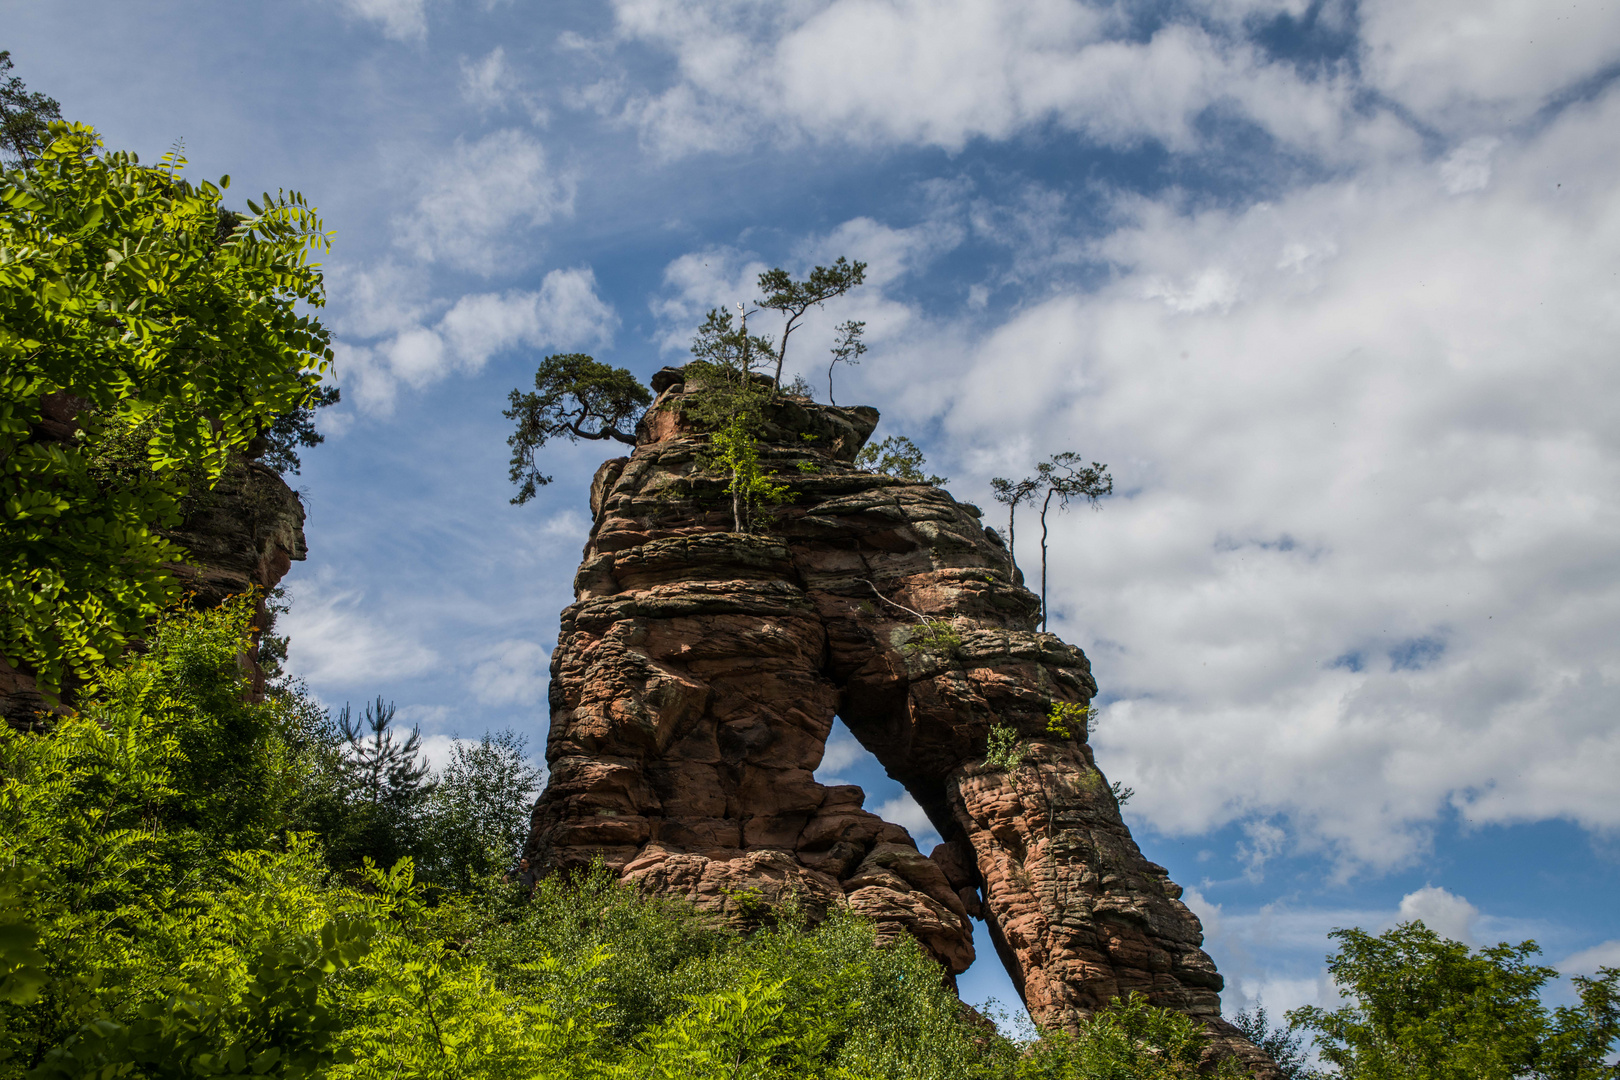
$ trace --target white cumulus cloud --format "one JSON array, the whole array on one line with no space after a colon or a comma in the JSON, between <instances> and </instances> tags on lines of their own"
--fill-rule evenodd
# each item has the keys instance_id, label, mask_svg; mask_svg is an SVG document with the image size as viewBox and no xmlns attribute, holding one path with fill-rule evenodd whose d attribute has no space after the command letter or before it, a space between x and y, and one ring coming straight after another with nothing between
<instances>
[{"instance_id":1,"label":"white cumulus cloud","mask_svg":"<svg viewBox=\"0 0 1620 1080\"><path fill-rule=\"evenodd\" d=\"M1342 74L1306 79L1290 66L1271 61L1237 34L1214 35L1194 22L1169 23L1143 40L1115 6L1059 0L843 0L762 7L733 0L616 0L617 36L667 51L676 60L677 76L664 90L631 94L623 109L652 145L667 154L740 148L766 130L824 141L934 145L957 151L974 138L1002 139L1049 122L1109 145L1132 146L1151 139L1183 151L1200 145L1196 121L1212 108L1245 117L1284 142L1334 156L1341 145L1381 141L1381 118L1362 119L1351 107L1352 87Z\"/></svg>"},{"instance_id":2,"label":"white cumulus cloud","mask_svg":"<svg viewBox=\"0 0 1620 1080\"><path fill-rule=\"evenodd\" d=\"M1481 917L1479 909L1462 897L1436 886L1426 886L1402 897L1398 907L1396 920L1400 922L1421 921L1431 930L1443 937L1472 946L1476 944L1475 927Z\"/></svg>"},{"instance_id":3,"label":"white cumulus cloud","mask_svg":"<svg viewBox=\"0 0 1620 1080\"><path fill-rule=\"evenodd\" d=\"M464 295L431 325L409 325L370 345L341 342L336 346L338 376L363 411L385 414L392 409L401 384L418 389L456 372L476 373L497 353L520 346L535 349L575 347L610 342L617 319L611 307L597 295L595 276L588 267L549 271L538 289Z\"/></svg>"},{"instance_id":4,"label":"white cumulus cloud","mask_svg":"<svg viewBox=\"0 0 1620 1080\"><path fill-rule=\"evenodd\" d=\"M356 591L334 587L330 581L299 582L288 587L293 597L292 609L279 620L277 629L290 636L288 669L322 691L372 687L390 679L419 675L439 662L436 652L360 608L362 596Z\"/></svg>"},{"instance_id":5,"label":"white cumulus cloud","mask_svg":"<svg viewBox=\"0 0 1620 1080\"><path fill-rule=\"evenodd\" d=\"M1421 156L1237 209L1187 207L1175 197L1119 200L1120 226L1089 250L1113 269L1107 284L1033 303L967 349L971 371L950 392L945 432L981 484L1066 448L1111 465L1120 493L1097 513L1073 513L1055 522L1051 572L1054 628L1087 648L1108 703L1096 738L1101 767L1139 792L1130 810L1163 831L1186 834L1246 821L1252 870L1279 851L1330 850L1348 867L1404 865L1426 851L1429 829L1449 808L1480 824L1564 818L1598 830L1620 826L1620 732L1611 721L1620 668L1609 645L1620 633L1620 376L1612 359L1620 331L1620 143L1620 91L1569 109L1532 138L1506 140L1458 158L1455 198ZM1038 573L1034 548L1022 549L1026 572Z\"/></svg>"},{"instance_id":6,"label":"white cumulus cloud","mask_svg":"<svg viewBox=\"0 0 1620 1080\"><path fill-rule=\"evenodd\" d=\"M920 850L926 854L941 841L937 831L925 812L909 793L903 793L896 797L885 801L874 810L883 820L904 826L911 835Z\"/></svg>"},{"instance_id":7,"label":"white cumulus cloud","mask_svg":"<svg viewBox=\"0 0 1620 1080\"><path fill-rule=\"evenodd\" d=\"M1363 0L1359 5L1363 68L1373 84L1430 122L1451 128L1523 120L1559 92L1620 61L1620 6L1610 3L1527 4L1521 0Z\"/></svg>"}]
</instances>

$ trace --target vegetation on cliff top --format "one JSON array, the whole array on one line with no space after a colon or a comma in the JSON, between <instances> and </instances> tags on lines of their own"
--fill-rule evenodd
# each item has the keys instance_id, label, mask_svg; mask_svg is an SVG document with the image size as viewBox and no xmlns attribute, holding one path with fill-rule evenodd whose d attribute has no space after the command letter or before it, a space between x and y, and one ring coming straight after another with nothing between
<instances>
[{"instance_id":1,"label":"vegetation on cliff top","mask_svg":"<svg viewBox=\"0 0 1620 1080\"><path fill-rule=\"evenodd\" d=\"M829 267L815 266L805 280L797 280L780 267L764 272L757 281L761 294L752 311L739 304L740 318L723 308L711 309L693 339L686 378L706 392L681 406L708 432L711 444L702 464L724 476L735 532L749 531L759 519L761 508L786 501L790 489L762 467L758 444L769 403L782 395L781 376L790 337L810 310L861 285L867 264L841 256ZM539 468L537 455L551 439L613 439L633 446L635 427L653 396L627 369L610 367L582 354L546 356L535 373L535 391L511 390L505 416L518 424L508 443L513 450L508 475L519 488L511 503L526 504L551 478ZM838 363L855 364L866 351L863 322L851 320L838 326L828 378L831 397L832 370ZM776 311L784 319L779 339L750 332L747 318L761 311ZM907 439L884 460L920 477L921 453ZM808 396L809 388L800 381L786 390L789 396Z\"/></svg>"}]
</instances>

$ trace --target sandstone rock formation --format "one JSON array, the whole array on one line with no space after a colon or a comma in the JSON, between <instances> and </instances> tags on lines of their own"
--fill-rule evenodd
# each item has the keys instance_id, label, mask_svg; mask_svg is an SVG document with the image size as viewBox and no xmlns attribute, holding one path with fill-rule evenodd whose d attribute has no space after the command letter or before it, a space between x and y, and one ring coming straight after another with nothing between
<instances>
[{"instance_id":1,"label":"sandstone rock formation","mask_svg":"<svg viewBox=\"0 0 1620 1080\"><path fill-rule=\"evenodd\" d=\"M700 907L744 920L791 898L815 916L840 903L873 918L883 934L911 933L955 975L974 961L971 918L985 919L1002 960L1037 1022L1065 1027L1132 990L1207 1022L1220 1052L1240 1054L1262 1076L1278 1076L1271 1061L1218 1018L1221 978L1201 946L1201 927L1162 868L1142 857L1083 736L1066 739L1046 731L1053 702L1087 703L1097 690L1085 655L1055 636L1034 631L1038 601L1015 576L1000 541L946 491L856 469L853 458L877 424L877 411L779 399L763 441L762 459L794 492L761 535L735 534L721 477L699 464L706 440L679 408L689 391L680 369L664 369L652 382L660 397L641 424L633 455L604 463L591 486L593 525L552 661L549 785L535 809L528 854L549 870L579 866L598 856L648 890L687 897ZM858 787L823 787L812 778L836 715L918 801L945 841L926 857L905 830L864 810ZM984 764L991 725L1015 728L1026 754L1014 770Z\"/></svg>"},{"instance_id":2,"label":"sandstone rock formation","mask_svg":"<svg viewBox=\"0 0 1620 1080\"><path fill-rule=\"evenodd\" d=\"M306 559L303 502L278 473L255 460L238 459L231 462L213 488L189 498L186 516L179 527L164 534L187 551L188 561L170 567L198 608L216 607L227 598L257 590L260 628L271 625L266 599L289 571L292 562ZM252 654L244 657L254 695L265 691L265 672L258 663L257 640Z\"/></svg>"},{"instance_id":3,"label":"sandstone rock formation","mask_svg":"<svg viewBox=\"0 0 1620 1080\"><path fill-rule=\"evenodd\" d=\"M189 601L199 607L215 607L227 597L259 589L260 627L269 625L265 598L289 571L292 562L305 559L304 512L300 498L277 473L254 460L238 459L231 462L214 488L188 498L185 518L177 528L163 532L166 537L186 550L189 560L169 567L187 591ZM21 730L37 725L49 706L37 689L33 673L16 668L0 657L0 718ZM258 662L257 642L252 653L243 657L255 695L264 692L265 673Z\"/></svg>"}]
</instances>

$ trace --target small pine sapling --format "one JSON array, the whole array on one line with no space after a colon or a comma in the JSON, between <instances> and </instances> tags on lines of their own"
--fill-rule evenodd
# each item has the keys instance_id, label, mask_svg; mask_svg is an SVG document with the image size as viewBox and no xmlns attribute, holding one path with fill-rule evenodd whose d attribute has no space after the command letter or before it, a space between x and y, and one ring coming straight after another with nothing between
<instances>
[{"instance_id":1,"label":"small pine sapling","mask_svg":"<svg viewBox=\"0 0 1620 1080\"><path fill-rule=\"evenodd\" d=\"M855 458L858 467L898 478L912 483L943 486L948 483L948 478L924 473L926 461L920 448L906 436L889 436L878 443L865 446Z\"/></svg>"},{"instance_id":2,"label":"small pine sapling","mask_svg":"<svg viewBox=\"0 0 1620 1080\"><path fill-rule=\"evenodd\" d=\"M829 388L829 403L836 405L833 394L833 372L839 362L852 366L858 365L861 357L868 350L862 339L866 323L863 321L849 320L837 327L838 336L831 351L832 359L829 364L828 374Z\"/></svg>"}]
</instances>

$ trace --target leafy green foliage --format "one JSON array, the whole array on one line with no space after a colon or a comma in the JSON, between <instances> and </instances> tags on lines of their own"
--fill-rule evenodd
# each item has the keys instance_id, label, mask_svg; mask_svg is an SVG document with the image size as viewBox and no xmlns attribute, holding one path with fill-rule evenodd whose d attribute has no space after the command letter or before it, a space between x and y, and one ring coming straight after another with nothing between
<instances>
[{"instance_id":1,"label":"leafy green foliage","mask_svg":"<svg viewBox=\"0 0 1620 1080\"><path fill-rule=\"evenodd\" d=\"M434 787L420 752L420 733L415 728L401 739L393 727L395 707L379 698L367 704L359 717L345 704L334 722L322 711L313 715L296 699L286 705L300 720L299 736L307 772L292 814L292 825L316 833L323 842L329 862L336 870L357 871L367 860L390 867L403 857L422 855L428 823L425 811Z\"/></svg>"},{"instance_id":2,"label":"leafy green foliage","mask_svg":"<svg viewBox=\"0 0 1620 1080\"><path fill-rule=\"evenodd\" d=\"M699 461L706 467L724 473L732 507L734 532L746 532L752 529L763 506L785 503L791 496L790 486L778 482L762 467L758 440L773 393L769 381L751 371L752 357L758 348L769 349L769 343L748 336L745 321L733 331L729 312L713 311L691 346L696 360L685 369L688 382L702 388L702 393L684 398L681 407L699 426L710 431L710 445Z\"/></svg>"},{"instance_id":3,"label":"leafy green foliage","mask_svg":"<svg viewBox=\"0 0 1620 1080\"><path fill-rule=\"evenodd\" d=\"M202 982L182 978L185 966L203 963L222 915L240 931L243 903L230 884L241 880L232 849L261 847L279 836L302 770L290 751L280 702L248 702L238 658L247 639L253 604L246 597L216 612L171 612L152 629L145 652L96 671L81 712L63 718L44 736L0 730L0 874L11 874L0 894L0 924L16 925L22 912L44 963L30 965L36 985L30 995L7 994L0 1011L0 1069L39 1066L47 1050L79 1042L63 1069L105 1059L115 1045L132 1054L167 1038L214 1038L237 1021L222 993L247 994L255 957L266 948L301 948L294 939L323 925L302 925L289 937L285 918L275 918L247 935L258 944L224 969L210 964ZM284 984L266 968L258 986L268 1002Z\"/></svg>"},{"instance_id":4,"label":"leafy green foliage","mask_svg":"<svg viewBox=\"0 0 1620 1080\"><path fill-rule=\"evenodd\" d=\"M322 1073L333 1063L353 1057L336 1044L344 1029L333 1003L320 993L330 973L350 967L367 952L374 928L368 921L344 919L328 923L318 932L268 944L250 962L248 979L240 993L229 997L178 993L142 1003L129 1020L97 1019L45 1054L40 1065L29 1072L29 1080L90 1080L133 1073L160 1076L268 1076L297 1080Z\"/></svg>"},{"instance_id":5,"label":"leafy green foliage","mask_svg":"<svg viewBox=\"0 0 1620 1080\"><path fill-rule=\"evenodd\" d=\"M1050 1036L1021 1047L963 1009L935 963L908 937L880 947L873 924L841 911L811 929L791 902L751 933L739 933L683 903L643 897L602 866L527 889L460 867L462 890L419 883L411 858L335 874L314 837L289 831L333 744L367 746L360 772L381 789L418 769L404 739L390 742L387 706L333 725L290 692L260 704L242 701L243 675L229 660L246 640L247 600L219 612L175 612L159 622L146 652L97 669L84 709L41 736L0 731L0 1080L95 1080L228 1076L386 1080L406 1076L439 1080L658 1080L711 1077L810 1080L1045 1080L1049 1078L1177 1077L1198 1046L1192 1021L1134 1003L1102 1014L1076 1037ZM493 736L461 750L428 801L427 817L464 813L501 784L532 785L519 740ZM475 831L511 838L513 825L496 807ZM230 770L241 807L226 806L213 789Z\"/></svg>"},{"instance_id":6,"label":"leafy green foliage","mask_svg":"<svg viewBox=\"0 0 1620 1080\"><path fill-rule=\"evenodd\" d=\"M301 468L301 458L297 451L301 447L309 448L322 444L325 438L315 427L316 411L337 404L341 401L341 391L337 386L314 386L304 400L291 410L276 415L269 426L250 449L262 463L279 473L297 475Z\"/></svg>"},{"instance_id":7,"label":"leafy green foliage","mask_svg":"<svg viewBox=\"0 0 1620 1080\"><path fill-rule=\"evenodd\" d=\"M731 495L735 532L750 532L760 507L788 502L792 495L790 485L777 483L761 466L758 442L747 413L739 411L711 434L710 449L705 458L706 463L725 472L728 478L726 491Z\"/></svg>"},{"instance_id":8,"label":"leafy green foliage","mask_svg":"<svg viewBox=\"0 0 1620 1080\"><path fill-rule=\"evenodd\" d=\"M35 1000L48 980L45 969L47 960L37 947L39 943L38 931L26 918L28 903L27 886L34 875L19 866L0 868L0 1001L16 1005L25 1005ZM0 1060L4 1060L5 1052L0 1049Z\"/></svg>"},{"instance_id":9,"label":"leafy green foliage","mask_svg":"<svg viewBox=\"0 0 1620 1080\"><path fill-rule=\"evenodd\" d=\"M540 787L541 772L528 762L525 739L507 730L493 735L486 733L478 743L456 742L424 809L422 878L444 887L465 891L512 865L527 836L530 810Z\"/></svg>"},{"instance_id":10,"label":"leafy green foliage","mask_svg":"<svg viewBox=\"0 0 1620 1080\"><path fill-rule=\"evenodd\" d=\"M924 473L926 463L922 450L906 436L890 436L878 443L863 447L855 459L858 467L896 477L911 483L942 486L948 483L948 478Z\"/></svg>"},{"instance_id":11,"label":"leafy green foliage","mask_svg":"<svg viewBox=\"0 0 1620 1080\"><path fill-rule=\"evenodd\" d=\"M392 726L396 707L380 697L366 705L363 714L356 719L347 703L340 712L337 724L345 742L345 774L359 805L366 809L379 834L399 833L400 829L392 823L412 820L435 787L428 778L429 766L420 759L420 730L414 727L401 741ZM390 850L366 851L366 855L382 865L392 865L405 852Z\"/></svg>"},{"instance_id":12,"label":"leafy green foliage","mask_svg":"<svg viewBox=\"0 0 1620 1080\"><path fill-rule=\"evenodd\" d=\"M1026 753L1026 747L1021 744L1016 730L1009 725L991 725L988 735L985 762L986 767L1004 771L1015 771L1020 767Z\"/></svg>"},{"instance_id":13,"label":"leafy green foliage","mask_svg":"<svg viewBox=\"0 0 1620 1080\"><path fill-rule=\"evenodd\" d=\"M1556 1080L1598 1080L1620 1076L1612 1057L1620 1040L1620 968L1601 968L1598 978L1577 977L1574 982L1582 1004L1548 1011L1539 995L1556 970L1531 962L1538 950L1533 942L1495 945L1472 953L1467 946L1441 937L1419 922L1408 922L1376 937L1358 929L1333 931L1340 950L1328 959L1329 972L1351 1003L1331 1011L1312 1006L1289 1011L1290 1025L1315 1034L1319 1055L1348 1080L1507 1080L1529 1076Z\"/></svg>"},{"instance_id":14,"label":"leafy green foliage","mask_svg":"<svg viewBox=\"0 0 1620 1080\"><path fill-rule=\"evenodd\" d=\"M1204 1042L1200 1023L1182 1014L1152 1007L1142 995L1132 994L1126 1001L1115 1000L1111 1008L1100 1013L1076 1037L1057 1034L1047 1037L1020 1066L1019 1077L1046 1077L1079 1080L1189 1080L1204 1075L1199 1067ZM1212 1074L1222 1080L1247 1076L1232 1059L1224 1059Z\"/></svg>"},{"instance_id":15,"label":"leafy green foliage","mask_svg":"<svg viewBox=\"0 0 1620 1080\"><path fill-rule=\"evenodd\" d=\"M748 333L746 311L734 322L730 311L722 308L709 311L694 337L690 351L697 363L729 377L729 381L746 388L751 387L756 367L766 366L779 358L771 339ZM688 375L704 373L702 367L695 372L688 368Z\"/></svg>"},{"instance_id":16,"label":"leafy green foliage","mask_svg":"<svg viewBox=\"0 0 1620 1080\"><path fill-rule=\"evenodd\" d=\"M242 451L277 418L305 405L331 360L326 328L295 307L323 303L321 271L307 256L329 243L316 214L296 192L247 203L251 214L222 229L221 186L182 180L183 158L171 153L160 169L145 168L129 153L104 153L93 129L53 122L49 140L26 170L7 172L0 185L0 485L0 654L34 669L47 689L113 655L178 593L163 563L181 557L155 530L178 521L180 500L191 488L215 481L231 453ZM118 445L141 447L142 468L117 467Z\"/></svg>"},{"instance_id":17,"label":"leafy green foliage","mask_svg":"<svg viewBox=\"0 0 1620 1080\"><path fill-rule=\"evenodd\" d=\"M1088 704L1054 701L1048 711L1047 732L1063 740L1084 740L1087 736L1087 728L1091 710Z\"/></svg>"},{"instance_id":18,"label":"leafy green foliage","mask_svg":"<svg viewBox=\"0 0 1620 1080\"><path fill-rule=\"evenodd\" d=\"M1251 1010L1237 1012L1229 1021L1254 1044L1273 1058L1286 1080L1323 1080L1323 1075L1309 1066L1309 1058L1303 1035L1287 1027L1273 1027L1262 1002L1257 1001Z\"/></svg>"},{"instance_id":19,"label":"leafy green foliage","mask_svg":"<svg viewBox=\"0 0 1620 1080\"><path fill-rule=\"evenodd\" d=\"M652 400L652 393L626 369L610 367L585 354L574 353L546 356L535 373L533 392L510 391L505 418L517 421L517 429L507 440L512 450L509 478L520 487L518 494L509 501L519 506L534 498L538 488L553 480L539 469L535 455L553 438L562 437L570 441L611 439L634 446L634 426Z\"/></svg>"}]
</instances>

